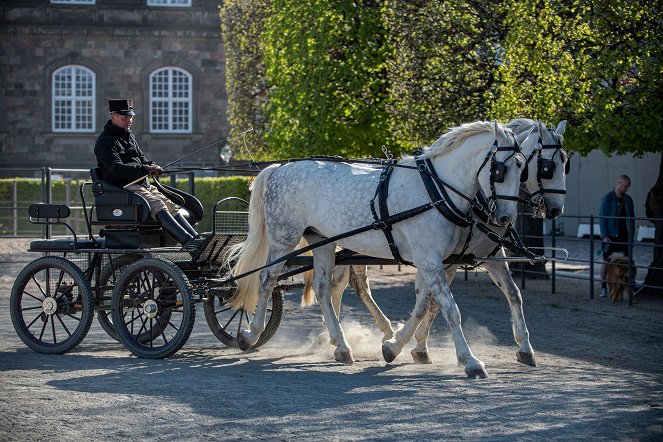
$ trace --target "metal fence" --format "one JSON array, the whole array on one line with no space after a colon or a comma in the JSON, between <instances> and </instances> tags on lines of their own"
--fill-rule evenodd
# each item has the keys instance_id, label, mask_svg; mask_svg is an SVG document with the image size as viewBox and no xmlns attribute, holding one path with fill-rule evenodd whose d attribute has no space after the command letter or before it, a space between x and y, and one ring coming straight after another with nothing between
<instances>
[{"instance_id":1,"label":"metal fence","mask_svg":"<svg viewBox=\"0 0 663 442\"><path fill-rule=\"evenodd\" d=\"M528 235L520 232L526 243L533 240L543 241L545 247L555 248L559 247L567 249L569 253L568 259L562 263L551 262L546 265L546 273L551 277L551 291L555 294L557 278L565 278L589 281L589 298L593 300L601 283L601 268L604 264L602 245L598 223L601 218L610 218L591 215L570 216L564 215L551 222L550 234L544 235ZM605 281L627 287L629 305L633 305L635 291L646 288L663 290L663 287L643 284L645 277L650 270L663 270L653 265L653 259L657 251L661 254L663 245L655 245L654 240L654 228L641 224L649 224L653 222L663 222L663 219L633 218L622 218L635 230L632 241L619 243L627 249L628 264L616 264L627 269L627 277L625 281ZM558 235L557 223L563 223L564 219L572 219L578 222L578 233L574 236L562 236ZM520 285L523 290L526 286L527 274L532 275L544 272L532 270L521 270L520 275ZM547 255L555 257L557 253L553 250ZM636 230L635 226L639 221L641 225ZM615 220L620 217L610 217Z\"/></svg>"},{"instance_id":2,"label":"metal fence","mask_svg":"<svg viewBox=\"0 0 663 442\"><path fill-rule=\"evenodd\" d=\"M16 183L14 183L11 201L0 201L0 237L41 237L45 238L68 234L67 230L58 226L38 226L27 222L27 209L31 204L39 202L65 204L70 207L72 215L68 220L76 232L86 232L86 227L79 185L72 185L77 180L89 181L89 169L68 169L43 168L39 169L0 169L0 176L9 176L9 173L28 175L32 174L33 179L40 180L41 190L41 201L19 201ZM600 217L595 215L584 215L578 216L564 215L550 222L549 231L542 235L528 235L521 230L521 236L527 244L530 240L543 242L544 247L565 248L569 251L569 258L563 263L550 262L546 265L545 274L550 276L552 293L556 293L556 283L558 278L568 278L589 281L589 298L593 299L601 282L600 270L603 263L598 224ZM628 304L633 305L633 287L663 289L663 287L642 284L649 269L662 270L652 267L653 257L663 246L653 244L653 228L640 225L633 241L624 244L628 247L628 281L611 281L628 287ZM579 226L576 236L560 235L558 227L565 220L575 220ZM61 201L54 201L52 189L52 184L55 178L64 180L65 184L64 196ZM521 269L519 271L521 289L526 288L528 274L532 277L537 271ZM188 192L195 195L195 176L193 172L184 174L188 179ZM632 227L638 222L646 224L663 219L632 218L626 220ZM91 192L84 197L89 205L93 199ZM170 175L171 185L175 185L177 176ZM557 257L557 253L553 250L547 256ZM646 229L648 234L642 234L642 229ZM524 225L521 219L520 226Z\"/></svg>"},{"instance_id":3,"label":"metal fence","mask_svg":"<svg viewBox=\"0 0 663 442\"><path fill-rule=\"evenodd\" d=\"M0 237L26 237L39 236L45 238L69 234L65 228L58 226L42 226L34 225L28 222L27 210L30 205L35 203L64 204L71 208L71 216L68 221L76 232L86 232L85 216L83 212L83 204L79 182L84 181L90 181L90 173L89 169L44 168L0 169L0 176L20 176L41 182L40 200L28 200L19 198L17 180L12 183L11 195L9 199L0 201ZM63 198L54 198L53 191L53 183L56 179L64 181L65 190ZM181 175L186 177L188 181L188 192L195 195L195 175L192 171ZM91 188L87 185L85 200L88 205L93 202ZM179 175L174 174L170 176L170 185L174 186Z\"/></svg>"}]
</instances>

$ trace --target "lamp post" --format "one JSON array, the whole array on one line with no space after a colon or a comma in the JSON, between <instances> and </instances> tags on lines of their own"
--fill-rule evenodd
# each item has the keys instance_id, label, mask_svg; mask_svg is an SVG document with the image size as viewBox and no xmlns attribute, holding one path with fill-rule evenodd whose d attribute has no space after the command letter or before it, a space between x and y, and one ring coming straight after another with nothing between
<instances>
[{"instance_id":1,"label":"lamp post","mask_svg":"<svg viewBox=\"0 0 663 442\"><path fill-rule=\"evenodd\" d=\"M228 165L233 153L230 147L226 144L221 148L220 153L220 157L224 162L226 166Z\"/></svg>"}]
</instances>

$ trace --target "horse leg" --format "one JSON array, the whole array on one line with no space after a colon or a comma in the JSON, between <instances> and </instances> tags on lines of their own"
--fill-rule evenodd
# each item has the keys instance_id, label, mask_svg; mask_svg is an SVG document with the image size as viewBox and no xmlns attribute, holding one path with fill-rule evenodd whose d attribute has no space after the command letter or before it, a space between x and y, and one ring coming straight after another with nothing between
<instances>
[{"instance_id":1,"label":"horse leg","mask_svg":"<svg viewBox=\"0 0 663 442\"><path fill-rule=\"evenodd\" d=\"M322 311L323 317L329 333L331 345L337 345L334 354L336 361L349 364L354 362L350 346L345 337L336 312L332 302L332 275L335 265L335 244L329 244L313 250L314 260L314 290Z\"/></svg>"},{"instance_id":2,"label":"horse leg","mask_svg":"<svg viewBox=\"0 0 663 442\"><path fill-rule=\"evenodd\" d=\"M456 349L457 360L460 365L464 365L464 370L468 377L473 378L487 378L484 363L475 357L472 353L465 339L461 326L461 316L446 279L440 272L430 271L436 268L424 272L424 277L440 307L442 313L447 321L453 337Z\"/></svg>"},{"instance_id":3,"label":"horse leg","mask_svg":"<svg viewBox=\"0 0 663 442\"><path fill-rule=\"evenodd\" d=\"M253 319L249 324L249 328L240 332L237 338L239 348L244 351L251 349L257 342L261 334L265 330L266 314L269 298L276 284L283 265L282 263L263 269L260 273L260 287L258 293L258 302ZM268 263L273 260L288 253L289 252L274 252L270 251L268 258Z\"/></svg>"},{"instance_id":4,"label":"horse leg","mask_svg":"<svg viewBox=\"0 0 663 442\"><path fill-rule=\"evenodd\" d=\"M350 275L349 280L350 284L356 291L360 299L371 314L383 334L382 342L392 338L394 333L390 320L386 317L374 300L370 289L366 266L350 266Z\"/></svg>"},{"instance_id":5,"label":"horse leg","mask_svg":"<svg viewBox=\"0 0 663 442\"><path fill-rule=\"evenodd\" d=\"M415 363L426 364L431 364L432 362L428 351L427 342L433 322L440 310L440 306L435 302L431 302L428 310L425 316L415 332L416 346L411 352L411 354ZM452 283L456 270L458 266L453 266L446 269L445 274L449 285ZM422 280L420 289L424 289L430 292L430 291Z\"/></svg>"},{"instance_id":6,"label":"horse leg","mask_svg":"<svg viewBox=\"0 0 663 442\"><path fill-rule=\"evenodd\" d=\"M394 337L383 342L382 349L383 356L386 362L392 362L398 355L409 341L430 307L430 303L434 301L429 291L425 289L425 284L422 285L421 281L420 272L418 272L415 287L416 300L415 305L410 317L403 326L395 333Z\"/></svg>"},{"instance_id":7,"label":"horse leg","mask_svg":"<svg viewBox=\"0 0 663 442\"><path fill-rule=\"evenodd\" d=\"M349 281L350 270L350 266L344 266L340 265L335 267L333 274L331 286L331 293L332 305L337 318L340 320L340 309L343 293ZM323 331L318 337L318 342L321 344L329 341L328 333Z\"/></svg>"},{"instance_id":8,"label":"horse leg","mask_svg":"<svg viewBox=\"0 0 663 442\"><path fill-rule=\"evenodd\" d=\"M508 266L505 262L499 262L495 261L486 263L484 265L494 283L501 289L509 304L511 310L512 324L512 329L515 342L520 346L516 353L518 362L532 366L536 366L533 349L529 340L529 333L526 324L522 307L522 299L521 294L510 273Z\"/></svg>"}]
</instances>

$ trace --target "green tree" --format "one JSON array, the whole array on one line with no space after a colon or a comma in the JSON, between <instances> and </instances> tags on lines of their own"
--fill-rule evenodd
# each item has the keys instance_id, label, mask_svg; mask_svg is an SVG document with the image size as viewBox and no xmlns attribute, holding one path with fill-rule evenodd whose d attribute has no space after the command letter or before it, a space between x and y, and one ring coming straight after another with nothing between
<instances>
[{"instance_id":1,"label":"green tree","mask_svg":"<svg viewBox=\"0 0 663 442\"><path fill-rule=\"evenodd\" d=\"M572 0L552 2L526 0L512 3L506 24L509 30L504 43L504 62L499 73L501 84L491 112L498 118L508 118L523 115L546 121L569 120L564 145L571 150L586 153L597 148L609 154L659 152L663 131L663 12L657 2L613 0ZM663 218L663 179L659 178L648 196L648 217ZM663 287L663 272L657 269L663 267L663 254L657 251L645 281ZM661 245L663 226L657 220L657 244Z\"/></svg>"},{"instance_id":2,"label":"green tree","mask_svg":"<svg viewBox=\"0 0 663 442\"><path fill-rule=\"evenodd\" d=\"M265 69L263 61L263 47L261 35L267 18L271 12L271 0L224 0L220 8L221 32L226 58L226 89L228 97L228 118L233 138L231 144L235 158L247 159L248 155L243 148L243 141L237 135L250 128L254 130L246 134L247 146L251 149L251 153L256 160L270 159L270 153L264 140L267 124L264 107L269 97L265 81Z\"/></svg>"},{"instance_id":3,"label":"green tree","mask_svg":"<svg viewBox=\"0 0 663 442\"><path fill-rule=\"evenodd\" d=\"M353 156L377 155L386 140L387 115L385 102L387 94L384 54L385 39L381 18L381 2L366 0L318 0L307 2L292 0L273 0L272 12L267 21L263 32L265 69L270 95L267 110L269 129L266 138L270 148L281 156L307 156L314 154Z\"/></svg>"},{"instance_id":4,"label":"green tree","mask_svg":"<svg viewBox=\"0 0 663 442\"><path fill-rule=\"evenodd\" d=\"M501 43L506 34L504 20L506 12L505 1L480 1L454 0L442 2L432 1L389 1L383 14L388 37L389 54L388 61L390 133L404 151L426 145L435 140L449 128L462 123L486 118L494 97L496 74L500 57Z\"/></svg>"}]
</instances>

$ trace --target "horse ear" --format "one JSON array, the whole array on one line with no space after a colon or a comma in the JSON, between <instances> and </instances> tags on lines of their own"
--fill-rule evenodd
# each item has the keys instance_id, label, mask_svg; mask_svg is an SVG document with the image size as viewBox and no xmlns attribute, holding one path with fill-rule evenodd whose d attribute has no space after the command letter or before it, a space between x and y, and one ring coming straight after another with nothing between
<instances>
[{"instance_id":1,"label":"horse ear","mask_svg":"<svg viewBox=\"0 0 663 442\"><path fill-rule=\"evenodd\" d=\"M495 119L494 122L494 129L495 137L498 138L500 132L499 131L499 124L497 119Z\"/></svg>"},{"instance_id":2,"label":"horse ear","mask_svg":"<svg viewBox=\"0 0 663 442\"><path fill-rule=\"evenodd\" d=\"M563 120L561 121L560 121L556 129L555 128L555 132L558 136L562 136L565 130L566 124L567 124L567 120Z\"/></svg>"},{"instance_id":3,"label":"horse ear","mask_svg":"<svg viewBox=\"0 0 663 442\"><path fill-rule=\"evenodd\" d=\"M521 148L521 150L526 150L526 149L531 146L524 147L523 144L528 138L532 133L534 129L532 126L529 130L520 133L515 136L515 139L518 144Z\"/></svg>"},{"instance_id":4,"label":"horse ear","mask_svg":"<svg viewBox=\"0 0 663 442\"><path fill-rule=\"evenodd\" d=\"M546 131L547 130L545 124L542 123L544 122L538 121L538 128L539 136L543 143L543 138L544 134Z\"/></svg>"}]
</instances>

